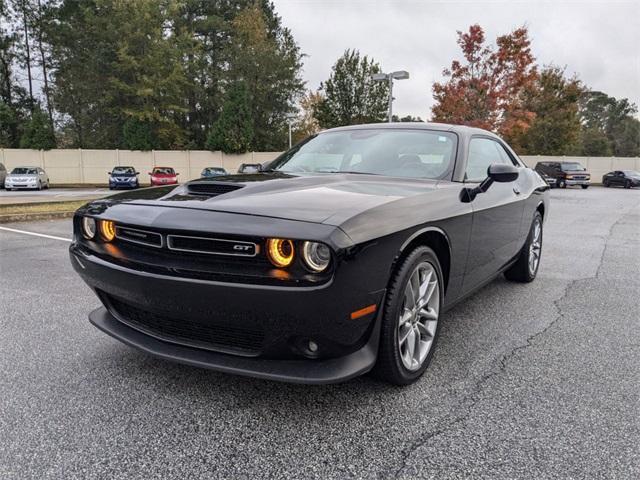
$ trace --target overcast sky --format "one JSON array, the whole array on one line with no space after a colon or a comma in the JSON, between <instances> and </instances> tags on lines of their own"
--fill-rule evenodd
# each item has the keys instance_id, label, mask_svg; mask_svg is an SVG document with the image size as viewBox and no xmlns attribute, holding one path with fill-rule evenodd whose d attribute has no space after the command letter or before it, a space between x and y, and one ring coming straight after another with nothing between
<instances>
[{"instance_id":1,"label":"overcast sky","mask_svg":"<svg viewBox=\"0 0 640 480\"><path fill-rule=\"evenodd\" d=\"M355 48L372 57L381 64L383 71L408 70L412 78L394 83L394 113L419 115L424 119L429 119L432 103L431 84L441 78L442 69L461 56L456 40L456 30L466 30L470 24L479 23L484 29L488 40L493 44L496 37L524 24L529 27L534 55L540 65L553 63L565 67L568 75L576 73L591 89L603 91L617 98L626 97L640 106L640 0L578 1L470 1L388 0L274 0L276 9L306 55L304 73L308 88L316 89L329 75L331 67L346 48Z\"/></svg>"}]
</instances>

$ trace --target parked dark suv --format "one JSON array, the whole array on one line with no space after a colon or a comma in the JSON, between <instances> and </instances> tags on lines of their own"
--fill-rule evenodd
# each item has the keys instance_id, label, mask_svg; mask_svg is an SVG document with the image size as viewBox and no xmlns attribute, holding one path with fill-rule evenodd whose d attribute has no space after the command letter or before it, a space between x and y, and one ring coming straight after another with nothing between
<instances>
[{"instance_id":1,"label":"parked dark suv","mask_svg":"<svg viewBox=\"0 0 640 480\"><path fill-rule=\"evenodd\" d=\"M535 167L535 171L539 173L542 178L552 187L556 187L565 188L572 185L580 185L583 189L587 189L590 184L590 175L579 162L567 161L565 162L538 162Z\"/></svg>"}]
</instances>

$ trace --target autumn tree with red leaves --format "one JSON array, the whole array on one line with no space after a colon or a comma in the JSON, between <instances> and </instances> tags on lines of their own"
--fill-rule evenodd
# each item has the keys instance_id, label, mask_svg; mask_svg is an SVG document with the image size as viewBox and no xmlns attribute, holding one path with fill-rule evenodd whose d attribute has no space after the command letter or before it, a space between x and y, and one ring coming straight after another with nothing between
<instances>
[{"instance_id":1,"label":"autumn tree with red leaves","mask_svg":"<svg viewBox=\"0 0 640 480\"><path fill-rule=\"evenodd\" d=\"M523 26L506 35L497 38L495 47L486 44L484 30L477 24L471 26L466 34L458 30L458 42L464 57L464 61L453 60L450 68L443 70L443 74L447 81L433 84L433 92L436 104L432 109L433 121L473 126L497 132L508 141L515 141L530 127L535 115L526 109L524 102L527 92L534 87L538 74L530 47L530 41L527 28Z\"/></svg>"}]
</instances>

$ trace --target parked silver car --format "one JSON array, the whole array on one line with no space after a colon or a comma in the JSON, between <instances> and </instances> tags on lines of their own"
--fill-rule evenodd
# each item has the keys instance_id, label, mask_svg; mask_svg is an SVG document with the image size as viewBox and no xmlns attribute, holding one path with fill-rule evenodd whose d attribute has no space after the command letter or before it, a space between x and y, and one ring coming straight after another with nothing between
<instances>
[{"instance_id":1,"label":"parked silver car","mask_svg":"<svg viewBox=\"0 0 640 480\"><path fill-rule=\"evenodd\" d=\"M20 188L35 189L40 190L44 188L49 188L49 177L43 169L39 167L16 167L7 175L4 183L7 190L11 190Z\"/></svg>"}]
</instances>

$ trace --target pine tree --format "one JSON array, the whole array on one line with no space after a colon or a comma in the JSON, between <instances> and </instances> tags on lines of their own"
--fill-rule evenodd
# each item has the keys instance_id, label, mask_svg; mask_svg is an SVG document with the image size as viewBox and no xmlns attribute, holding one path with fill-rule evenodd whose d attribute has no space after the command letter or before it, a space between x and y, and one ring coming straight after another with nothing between
<instances>
[{"instance_id":1,"label":"pine tree","mask_svg":"<svg viewBox=\"0 0 640 480\"><path fill-rule=\"evenodd\" d=\"M206 147L213 151L220 150L226 153L243 153L250 150L254 139L253 122L248 89L244 82L237 82L231 85L231 86L224 104L221 115L213 127L207 139Z\"/></svg>"}]
</instances>

